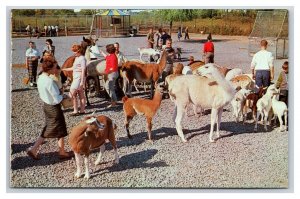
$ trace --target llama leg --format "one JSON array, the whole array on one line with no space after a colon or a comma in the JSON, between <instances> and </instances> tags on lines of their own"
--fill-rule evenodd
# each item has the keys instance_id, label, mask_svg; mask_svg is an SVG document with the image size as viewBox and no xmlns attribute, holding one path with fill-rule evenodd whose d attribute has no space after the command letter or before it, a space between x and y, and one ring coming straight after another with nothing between
<instances>
[{"instance_id":1,"label":"llama leg","mask_svg":"<svg viewBox=\"0 0 300 199\"><path fill-rule=\"evenodd\" d=\"M268 130L267 127L268 113L269 112L265 111L264 115L263 119L264 118L263 122L264 120L264 128L266 132Z\"/></svg>"},{"instance_id":2,"label":"llama leg","mask_svg":"<svg viewBox=\"0 0 300 199\"><path fill-rule=\"evenodd\" d=\"M260 111L257 111L256 118L256 120L254 116L253 117L253 118L255 122L254 132L257 132L257 128L258 120L260 113Z\"/></svg>"},{"instance_id":3,"label":"llama leg","mask_svg":"<svg viewBox=\"0 0 300 199\"><path fill-rule=\"evenodd\" d=\"M209 141L211 142L215 142L215 139L212 139L213 136L214 126L217 120L218 115L218 111L214 108L212 108L211 111L211 124L209 137Z\"/></svg>"},{"instance_id":4,"label":"llama leg","mask_svg":"<svg viewBox=\"0 0 300 199\"><path fill-rule=\"evenodd\" d=\"M177 108L177 106L175 105L173 114L172 121L176 124Z\"/></svg>"},{"instance_id":5,"label":"llama leg","mask_svg":"<svg viewBox=\"0 0 300 199\"><path fill-rule=\"evenodd\" d=\"M98 165L101 161L103 154L105 150L105 144L102 144L100 147L100 151L98 156L95 162L95 165Z\"/></svg>"},{"instance_id":6,"label":"llama leg","mask_svg":"<svg viewBox=\"0 0 300 199\"><path fill-rule=\"evenodd\" d=\"M285 124L285 128L284 126L286 132L287 128L287 118L288 114L286 110L284 113Z\"/></svg>"},{"instance_id":7,"label":"llama leg","mask_svg":"<svg viewBox=\"0 0 300 199\"><path fill-rule=\"evenodd\" d=\"M75 157L76 164L77 170L75 174L76 179L77 178L80 178L81 174L81 158L80 154L76 153L74 153Z\"/></svg>"},{"instance_id":8,"label":"llama leg","mask_svg":"<svg viewBox=\"0 0 300 199\"><path fill-rule=\"evenodd\" d=\"M218 110L217 123L217 133L216 131L217 135L217 139L220 138L220 132L219 134L221 119L222 113L223 111L223 107Z\"/></svg>"},{"instance_id":9,"label":"llama leg","mask_svg":"<svg viewBox=\"0 0 300 199\"><path fill-rule=\"evenodd\" d=\"M148 137L149 141L153 142L152 141L151 132L152 127L152 123L150 122L152 122L152 118L151 117L147 117L147 125Z\"/></svg>"},{"instance_id":10,"label":"llama leg","mask_svg":"<svg viewBox=\"0 0 300 199\"><path fill-rule=\"evenodd\" d=\"M132 83L128 83L128 94L131 98L132 96Z\"/></svg>"},{"instance_id":11,"label":"llama leg","mask_svg":"<svg viewBox=\"0 0 300 199\"><path fill-rule=\"evenodd\" d=\"M89 179L90 178L89 167L89 163L88 156L86 156L84 157L85 169L85 174L84 178Z\"/></svg>"},{"instance_id":12,"label":"llama leg","mask_svg":"<svg viewBox=\"0 0 300 199\"><path fill-rule=\"evenodd\" d=\"M129 131L129 124L132 118L133 117L127 116L125 118L125 126L128 138L131 139L132 139L132 137Z\"/></svg>"},{"instance_id":13,"label":"llama leg","mask_svg":"<svg viewBox=\"0 0 300 199\"><path fill-rule=\"evenodd\" d=\"M177 106L177 113L175 121L176 127L177 132L180 137L181 138L183 142L187 142L187 141L184 137L183 131L182 130L181 121L184 115L184 109L185 111L184 107L181 106Z\"/></svg>"},{"instance_id":14,"label":"llama leg","mask_svg":"<svg viewBox=\"0 0 300 199\"><path fill-rule=\"evenodd\" d=\"M283 123L282 116L278 115L279 123L280 123L279 132L284 130Z\"/></svg>"},{"instance_id":15,"label":"llama leg","mask_svg":"<svg viewBox=\"0 0 300 199\"><path fill-rule=\"evenodd\" d=\"M124 74L126 74L124 71L123 74L124 75L123 78L123 91L125 95L127 94L128 82L125 75Z\"/></svg>"}]
</instances>

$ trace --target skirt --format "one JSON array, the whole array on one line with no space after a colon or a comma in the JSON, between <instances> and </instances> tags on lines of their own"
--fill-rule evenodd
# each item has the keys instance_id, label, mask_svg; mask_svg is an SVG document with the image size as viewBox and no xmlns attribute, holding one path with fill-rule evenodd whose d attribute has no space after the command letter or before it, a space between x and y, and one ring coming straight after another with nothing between
<instances>
[{"instance_id":1,"label":"skirt","mask_svg":"<svg viewBox=\"0 0 300 199\"><path fill-rule=\"evenodd\" d=\"M45 125L42 131L41 136L41 137L46 138L61 138L67 136L67 130L65 120L63 113L61 109L61 105L60 104L54 105L49 105L45 103L44 104L45 121Z\"/></svg>"},{"instance_id":2,"label":"skirt","mask_svg":"<svg viewBox=\"0 0 300 199\"><path fill-rule=\"evenodd\" d=\"M37 71L38 63L38 59L34 59L30 57L27 57L28 71L29 80L31 83L36 82Z\"/></svg>"}]
</instances>

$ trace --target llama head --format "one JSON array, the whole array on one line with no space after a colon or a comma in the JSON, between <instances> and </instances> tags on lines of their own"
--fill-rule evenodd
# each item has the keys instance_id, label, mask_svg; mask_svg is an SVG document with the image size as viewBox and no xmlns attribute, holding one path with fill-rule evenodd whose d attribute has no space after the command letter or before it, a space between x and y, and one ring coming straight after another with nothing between
<instances>
[{"instance_id":1,"label":"llama head","mask_svg":"<svg viewBox=\"0 0 300 199\"><path fill-rule=\"evenodd\" d=\"M215 77L220 74L218 70L217 66L216 66L212 63L208 63L197 69L197 74L200 74L198 75L209 77L207 78Z\"/></svg>"}]
</instances>

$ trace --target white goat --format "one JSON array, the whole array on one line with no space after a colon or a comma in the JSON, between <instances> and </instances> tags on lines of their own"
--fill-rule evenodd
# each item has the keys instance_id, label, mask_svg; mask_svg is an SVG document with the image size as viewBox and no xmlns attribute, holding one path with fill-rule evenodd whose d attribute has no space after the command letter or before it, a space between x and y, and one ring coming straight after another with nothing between
<instances>
[{"instance_id":1,"label":"white goat","mask_svg":"<svg viewBox=\"0 0 300 199\"><path fill-rule=\"evenodd\" d=\"M152 48L138 48L138 50L140 54L140 60L142 60L142 56L145 54L148 55L149 61L151 56L154 58L154 56L159 55L160 55L160 51L156 50Z\"/></svg>"},{"instance_id":2,"label":"white goat","mask_svg":"<svg viewBox=\"0 0 300 199\"><path fill-rule=\"evenodd\" d=\"M279 101L277 100L275 94L272 98L272 108L274 115L278 117L280 124L279 132L280 131L286 131L287 129L287 121L288 109L286 104L284 103L286 102ZM282 116L284 116L285 121L285 125L283 125ZM276 122L276 117L275 120Z\"/></svg>"},{"instance_id":3,"label":"white goat","mask_svg":"<svg viewBox=\"0 0 300 199\"><path fill-rule=\"evenodd\" d=\"M184 115L187 105L191 103L196 106L199 106L203 108L211 108L211 124L209 138L209 142L214 142L213 136L214 124L217 123L217 135L218 139L220 136L219 132L222 112L223 112L223 107L229 103L232 99L235 93L235 91L228 81L221 75L217 68L214 64L207 64L197 70L200 75L214 76L214 79L199 76L199 75L185 75L176 77L171 85L170 84L169 92L171 99L175 104L175 109L173 117L173 121L175 122L177 132L183 142L187 141L184 137L181 124L181 121Z\"/></svg>"},{"instance_id":4,"label":"white goat","mask_svg":"<svg viewBox=\"0 0 300 199\"><path fill-rule=\"evenodd\" d=\"M257 112L255 125L254 130L254 132L257 132L257 129L258 119L261 114L262 118L262 119L264 126L265 131L267 131L267 122L270 110L271 110L272 104L272 96L277 93L278 93L278 89L276 89L275 84L268 86L266 94L264 95L259 99L258 100L256 105L257 107Z\"/></svg>"},{"instance_id":5,"label":"white goat","mask_svg":"<svg viewBox=\"0 0 300 199\"><path fill-rule=\"evenodd\" d=\"M231 106L232 104L234 115L237 123L238 121L239 123L239 117L242 116L242 120L244 120L245 114L246 113L243 113L244 108L246 100L247 95L250 94L251 91L243 88L236 93L232 101L231 102Z\"/></svg>"}]
</instances>

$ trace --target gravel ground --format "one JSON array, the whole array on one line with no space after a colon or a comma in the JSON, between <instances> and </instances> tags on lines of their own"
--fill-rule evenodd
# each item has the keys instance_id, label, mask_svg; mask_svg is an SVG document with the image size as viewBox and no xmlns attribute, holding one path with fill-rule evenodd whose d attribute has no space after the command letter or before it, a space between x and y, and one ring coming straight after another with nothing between
<instances>
[{"instance_id":1,"label":"gravel ground","mask_svg":"<svg viewBox=\"0 0 300 199\"><path fill-rule=\"evenodd\" d=\"M183 121L184 132L189 142L183 144L176 132L172 119L174 104L168 99L163 101L161 106L153 120L153 144L146 141L146 122L144 116L136 116L130 124L130 129L133 139L128 140L123 124L124 118L121 102L116 108L108 109L105 99L94 97L90 98L92 105L86 109L89 113L97 110L97 114L103 114L111 118L118 125L117 140L120 162L117 166L113 164L114 153L110 144L106 144L106 150L104 154L103 163L97 166L93 165L99 150L94 151L90 157L91 179L75 179L75 159L62 161L56 156L57 140L49 139L42 145L40 152L41 160L34 161L26 155L25 150L33 144L43 128L44 118L42 110L42 104L36 89L30 89L22 84L22 79L26 74L26 70L21 68L12 68L11 117L11 148L10 187L17 188L68 188L186 188L288 188L288 132L276 132L277 128L269 128L269 132L265 132L260 124L258 133L253 133L254 124L249 119L245 125L239 123L235 124L230 105L226 106L222 116L221 131L222 138L215 143L209 143L208 136L210 125L210 114L207 110L205 115L199 118L195 116L185 117ZM217 64L233 67L240 67L248 74L251 60L247 53L247 37L236 37L214 36L217 56L215 60ZM116 41L120 43L122 51L130 58L138 58L137 48L144 46L145 37L137 37L133 38L122 38L100 39L97 44L103 49L106 44ZM70 47L72 43L80 41L81 37L53 38L56 49L56 56L60 64L71 54ZM199 52L202 46L197 39L205 39L207 35L190 35L194 40L183 42L174 42L174 46L183 48L183 58L193 55L199 59ZM23 63L25 49L29 40L28 38L19 38L12 41L12 64ZM81 120L81 116L70 117L71 109L66 109L65 114L68 130ZM45 38L34 40L40 50L44 44ZM282 65L283 59L275 62L276 70ZM190 108L189 114L193 114ZM66 144L68 150L71 148Z\"/></svg>"}]
</instances>

